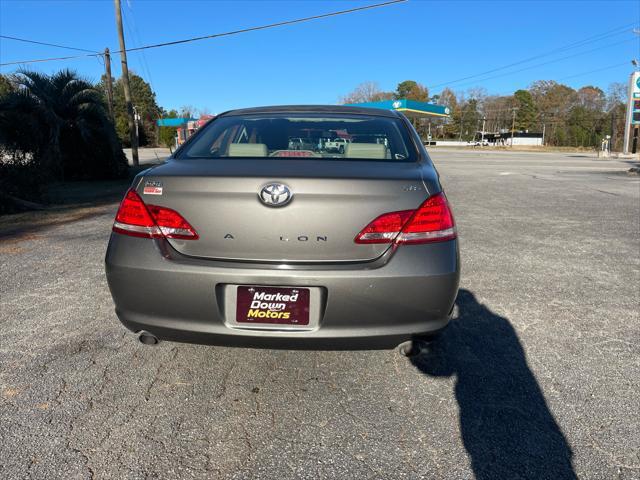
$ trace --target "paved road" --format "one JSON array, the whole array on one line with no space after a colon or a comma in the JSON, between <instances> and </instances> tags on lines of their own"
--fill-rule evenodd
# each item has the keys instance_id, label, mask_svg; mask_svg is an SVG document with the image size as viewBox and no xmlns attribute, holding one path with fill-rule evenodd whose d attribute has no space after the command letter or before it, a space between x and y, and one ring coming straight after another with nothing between
<instances>
[{"instance_id":1,"label":"paved road","mask_svg":"<svg viewBox=\"0 0 640 480\"><path fill-rule=\"evenodd\" d=\"M234 349L163 343L156 348L140 346L116 321L105 281L102 262L113 211L0 240L0 478L346 478L556 479L571 478L640 479L640 264L640 179L623 174L628 164L575 155L452 152L439 150L433 153L454 206L462 238L463 276L455 318L439 344L413 362L389 351L357 352L311 352Z\"/></svg>"},{"instance_id":2,"label":"paved road","mask_svg":"<svg viewBox=\"0 0 640 480\"><path fill-rule=\"evenodd\" d=\"M139 154L139 165L148 165L162 162L168 157L172 154L168 148L158 147L154 147L152 148L140 148L138 152ZM132 156L131 149L124 149L124 152L128 160L129 165L132 165Z\"/></svg>"}]
</instances>

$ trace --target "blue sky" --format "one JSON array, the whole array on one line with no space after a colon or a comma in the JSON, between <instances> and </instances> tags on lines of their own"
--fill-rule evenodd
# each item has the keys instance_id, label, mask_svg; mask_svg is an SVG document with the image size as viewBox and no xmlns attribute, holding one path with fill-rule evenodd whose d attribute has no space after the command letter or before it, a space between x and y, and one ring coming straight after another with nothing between
<instances>
[{"instance_id":1,"label":"blue sky","mask_svg":"<svg viewBox=\"0 0 640 480\"><path fill-rule=\"evenodd\" d=\"M399 81L412 79L429 86L432 94L441 90L444 84L541 54L635 22L637 29L640 22L640 1L452 1L411 0L398 5L268 30L129 54L130 68L152 82L159 104L168 109L190 104L215 113L237 107L272 104L333 103L363 81L377 81L383 90L393 90ZM125 19L125 36L130 47L216 33L370 4L378 1L218 1L122 0ZM489 93L506 94L540 79L555 79L574 87L590 84L605 88L612 82L626 82L631 68L630 59L640 57L640 35L633 34L631 25L624 31L612 32L610 36L484 76L449 84L455 91L484 86ZM0 0L0 34L96 50L118 49L112 0ZM0 63L39 58L74 55L73 51L0 39ZM32 64L31 68L49 73L66 66L93 80L97 80L104 68L97 58L75 60ZM120 75L119 57L113 56L113 76ZM1 74L15 71L15 67L0 67Z\"/></svg>"}]
</instances>

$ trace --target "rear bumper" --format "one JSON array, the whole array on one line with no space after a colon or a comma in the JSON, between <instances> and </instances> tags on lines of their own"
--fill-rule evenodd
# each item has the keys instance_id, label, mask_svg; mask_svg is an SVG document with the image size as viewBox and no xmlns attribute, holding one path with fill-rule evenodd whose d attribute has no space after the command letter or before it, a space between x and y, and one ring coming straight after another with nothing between
<instances>
[{"instance_id":1,"label":"rear bumper","mask_svg":"<svg viewBox=\"0 0 640 480\"><path fill-rule=\"evenodd\" d=\"M447 325L459 284L459 261L457 240L423 245L405 245L371 263L320 265L270 265L195 259L178 254L166 241L130 237L114 233L111 237L105 261L107 278L120 322L133 331L147 330L161 339L204 344L263 348L308 349L367 349L392 348L406 340L439 332ZM225 289L229 285L265 285L317 287L323 292L319 326L313 331L268 331L231 328L225 321L229 307L225 305Z\"/></svg>"}]
</instances>

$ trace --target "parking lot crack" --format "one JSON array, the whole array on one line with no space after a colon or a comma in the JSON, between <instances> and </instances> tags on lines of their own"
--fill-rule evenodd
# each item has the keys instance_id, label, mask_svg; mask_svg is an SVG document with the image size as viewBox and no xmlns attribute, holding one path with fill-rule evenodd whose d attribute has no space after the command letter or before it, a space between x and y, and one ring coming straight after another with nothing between
<instances>
[{"instance_id":1,"label":"parking lot crack","mask_svg":"<svg viewBox=\"0 0 640 480\"><path fill-rule=\"evenodd\" d=\"M63 394L67 391L68 385L65 379L63 378L62 378L60 387L56 393L54 400L58 405L62 405L60 398Z\"/></svg>"},{"instance_id":2,"label":"parking lot crack","mask_svg":"<svg viewBox=\"0 0 640 480\"><path fill-rule=\"evenodd\" d=\"M591 431L589 431L588 436L590 440L591 446L593 448L607 457L611 460L613 466L620 470L622 468L630 470L640 470L640 463L636 464L633 463L631 464L621 462L620 456L613 453L601 447L597 441L595 440Z\"/></svg>"},{"instance_id":3,"label":"parking lot crack","mask_svg":"<svg viewBox=\"0 0 640 480\"><path fill-rule=\"evenodd\" d=\"M70 430L67 439L66 448L82 457L90 479L94 479L94 472L90 464L90 460L88 456L80 449L73 446L72 443L74 432L75 427L73 421L70 425Z\"/></svg>"},{"instance_id":4,"label":"parking lot crack","mask_svg":"<svg viewBox=\"0 0 640 480\"><path fill-rule=\"evenodd\" d=\"M226 393L227 389L227 385L230 377L235 365L231 364L230 368L223 374L220 386L220 392L214 398L219 399L223 397Z\"/></svg>"},{"instance_id":5,"label":"parking lot crack","mask_svg":"<svg viewBox=\"0 0 640 480\"><path fill-rule=\"evenodd\" d=\"M165 361L161 361L153 377L151 382L150 382L144 396L146 402L150 400L151 391L154 387L158 381L160 373L164 370L168 363L173 361L176 357L178 352L177 347L174 346L170 351L168 357Z\"/></svg>"}]
</instances>

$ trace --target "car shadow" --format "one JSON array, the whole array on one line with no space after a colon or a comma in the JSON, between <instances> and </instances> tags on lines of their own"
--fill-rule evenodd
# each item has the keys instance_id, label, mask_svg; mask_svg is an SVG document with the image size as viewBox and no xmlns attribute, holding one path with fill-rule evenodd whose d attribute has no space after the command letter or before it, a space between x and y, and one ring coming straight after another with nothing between
<instances>
[{"instance_id":1,"label":"car shadow","mask_svg":"<svg viewBox=\"0 0 640 480\"><path fill-rule=\"evenodd\" d=\"M455 393L459 408L460 427L463 443L469 456L476 479L577 479L572 464L572 451L560 427L551 413L533 373L528 366L523 348L513 327L507 319L496 314L476 300L474 294L467 290L460 290L457 298L458 314L438 340L431 344L427 352L412 358L413 365L426 375L436 377L456 376Z\"/></svg>"}]
</instances>

